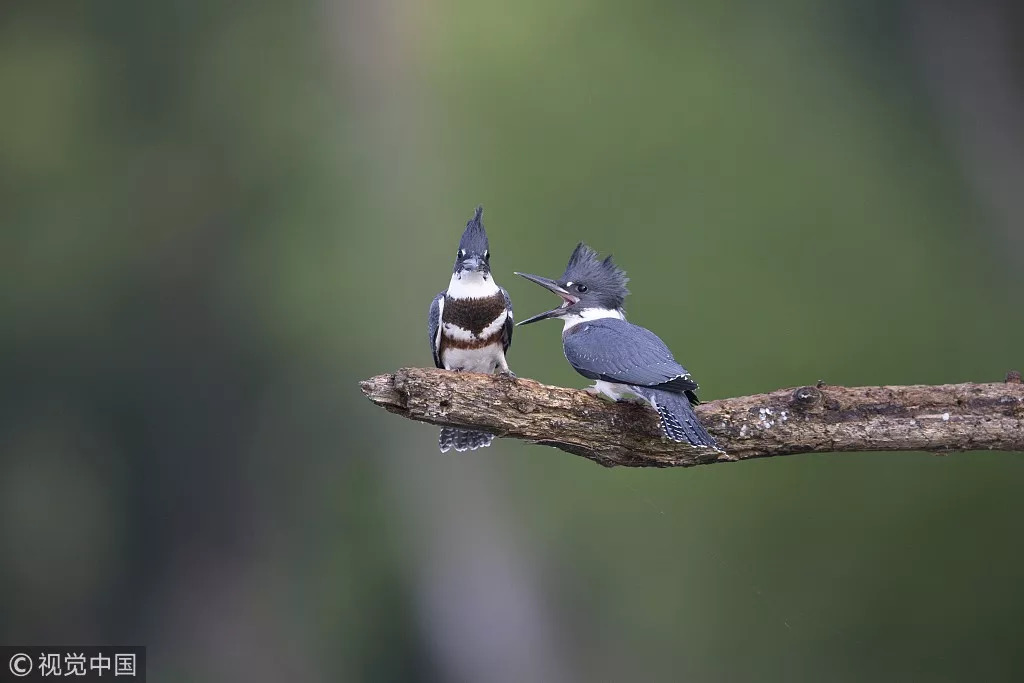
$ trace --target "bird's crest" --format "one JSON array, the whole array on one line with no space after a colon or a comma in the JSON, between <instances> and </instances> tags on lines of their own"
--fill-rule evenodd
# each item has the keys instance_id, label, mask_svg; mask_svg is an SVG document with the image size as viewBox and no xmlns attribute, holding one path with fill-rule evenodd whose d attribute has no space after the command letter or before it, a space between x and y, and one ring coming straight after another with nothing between
<instances>
[{"instance_id":1,"label":"bird's crest","mask_svg":"<svg viewBox=\"0 0 1024 683\"><path fill-rule=\"evenodd\" d=\"M464 250L468 254L483 254L489 247L486 233L482 220L483 206L481 205L475 209L474 214L471 219L467 222L465 230L460 241L460 250Z\"/></svg>"},{"instance_id":2,"label":"bird's crest","mask_svg":"<svg viewBox=\"0 0 1024 683\"><path fill-rule=\"evenodd\" d=\"M592 290L597 291L619 302L616 307L621 307L625 298L629 293L626 284L629 280L625 272L615 264L611 255L601 260L597 253L581 241L571 255L562 278L562 282L583 282Z\"/></svg>"}]
</instances>

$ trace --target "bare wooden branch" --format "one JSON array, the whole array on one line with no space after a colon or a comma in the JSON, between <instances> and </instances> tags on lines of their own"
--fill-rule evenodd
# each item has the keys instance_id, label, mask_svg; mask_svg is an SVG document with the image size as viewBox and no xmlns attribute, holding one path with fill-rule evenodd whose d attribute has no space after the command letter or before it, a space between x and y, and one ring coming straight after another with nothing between
<instances>
[{"instance_id":1,"label":"bare wooden branch","mask_svg":"<svg viewBox=\"0 0 1024 683\"><path fill-rule=\"evenodd\" d=\"M675 443L662 437L656 413L637 403L612 403L580 390L545 385L533 380L431 369L403 368L394 373L376 376L361 382L362 391L372 402L407 418L439 425L475 427L500 435L552 446L608 466L685 466L810 452L899 451L926 451L938 453L973 450L1024 451L1024 388L1019 373L1011 372L1003 383L858 387L818 385L777 390L770 393L712 401L696 406L701 419L726 453Z\"/></svg>"}]
</instances>

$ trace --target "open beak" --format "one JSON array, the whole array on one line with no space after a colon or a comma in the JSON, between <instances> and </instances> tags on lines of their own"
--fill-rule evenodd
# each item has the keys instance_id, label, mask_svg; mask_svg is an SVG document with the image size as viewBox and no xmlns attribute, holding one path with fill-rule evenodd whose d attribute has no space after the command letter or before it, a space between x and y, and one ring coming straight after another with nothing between
<instances>
[{"instance_id":1,"label":"open beak","mask_svg":"<svg viewBox=\"0 0 1024 683\"><path fill-rule=\"evenodd\" d=\"M562 305L556 308L518 322L517 326L527 324L554 317L558 317L563 310L578 302L579 298L571 294L554 280L530 274L515 272L515 274L520 276L545 288L563 299Z\"/></svg>"}]
</instances>

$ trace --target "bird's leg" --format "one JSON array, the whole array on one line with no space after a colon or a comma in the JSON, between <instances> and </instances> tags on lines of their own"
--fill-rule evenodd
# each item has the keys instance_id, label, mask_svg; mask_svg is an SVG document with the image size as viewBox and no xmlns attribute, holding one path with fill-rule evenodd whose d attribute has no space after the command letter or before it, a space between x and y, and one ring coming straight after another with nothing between
<instances>
[{"instance_id":1,"label":"bird's leg","mask_svg":"<svg viewBox=\"0 0 1024 683\"><path fill-rule=\"evenodd\" d=\"M601 389L597 382L594 385L584 388L585 392L596 397L603 399L609 402L621 402L636 403L642 405L649 405L649 401L641 396L630 391L625 391L615 396L610 395Z\"/></svg>"},{"instance_id":2,"label":"bird's leg","mask_svg":"<svg viewBox=\"0 0 1024 683\"><path fill-rule=\"evenodd\" d=\"M596 384L585 388L582 390L591 395L608 402L615 402L617 400L604 393Z\"/></svg>"}]
</instances>

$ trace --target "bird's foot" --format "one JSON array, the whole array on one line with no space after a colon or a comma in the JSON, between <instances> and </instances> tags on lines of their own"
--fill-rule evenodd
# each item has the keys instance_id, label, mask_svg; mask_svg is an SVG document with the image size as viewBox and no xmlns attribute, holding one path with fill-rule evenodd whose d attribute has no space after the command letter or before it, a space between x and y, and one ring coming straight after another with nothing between
<instances>
[{"instance_id":1,"label":"bird's foot","mask_svg":"<svg viewBox=\"0 0 1024 683\"><path fill-rule=\"evenodd\" d=\"M508 367L503 369L499 370L497 374L504 376L510 379L517 379L517 375L512 371Z\"/></svg>"}]
</instances>

